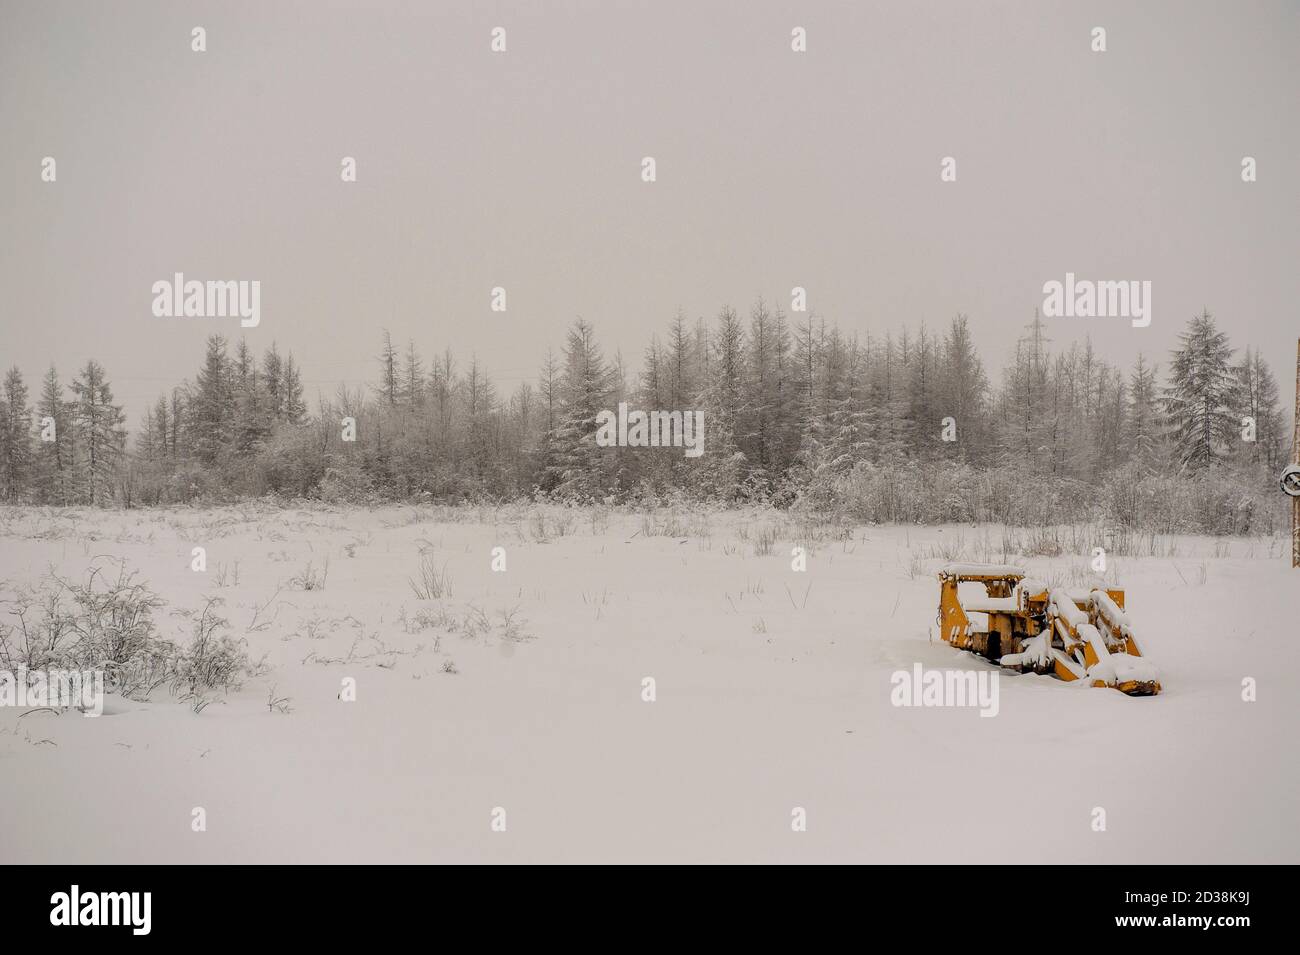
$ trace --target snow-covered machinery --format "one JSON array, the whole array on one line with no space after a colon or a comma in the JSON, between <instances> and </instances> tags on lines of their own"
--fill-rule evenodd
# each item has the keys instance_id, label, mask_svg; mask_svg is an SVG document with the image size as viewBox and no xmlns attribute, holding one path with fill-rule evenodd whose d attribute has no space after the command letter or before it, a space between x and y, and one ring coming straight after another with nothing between
<instances>
[{"instance_id":1,"label":"snow-covered machinery","mask_svg":"<svg viewBox=\"0 0 1300 955\"><path fill-rule=\"evenodd\" d=\"M1064 681L1085 681L1094 686L1110 686L1130 695L1153 695L1161 692L1156 668L1141 656L1124 605L1123 590L1095 588L1085 592L1053 589L1014 566L975 564L949 564L938 571L941 586L938 622L942 639L955 647L981 654L1007 668L1053 674ZM983 585L984 596L961 596L961 584Z\"/></svg>"}]
</instances>

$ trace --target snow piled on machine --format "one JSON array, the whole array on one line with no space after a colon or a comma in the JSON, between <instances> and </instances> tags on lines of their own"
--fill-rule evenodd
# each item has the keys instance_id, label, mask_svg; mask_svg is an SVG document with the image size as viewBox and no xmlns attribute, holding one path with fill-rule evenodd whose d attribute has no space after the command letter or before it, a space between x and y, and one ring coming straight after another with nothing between
<instances>
[{"instance_id":1,"label":"snow piled on machine","mask_svg":"<svg viewBox=\"0 0 1300 955\"><path fill-rule=\"evenodd\" d=\"M973 563L948 563L939 570L939 575L952 577L967 576L1000 578L998 577L1024 577L1026 572L1024 568L1012 565L1000 565Z\"/></svg>"}]
</instances>

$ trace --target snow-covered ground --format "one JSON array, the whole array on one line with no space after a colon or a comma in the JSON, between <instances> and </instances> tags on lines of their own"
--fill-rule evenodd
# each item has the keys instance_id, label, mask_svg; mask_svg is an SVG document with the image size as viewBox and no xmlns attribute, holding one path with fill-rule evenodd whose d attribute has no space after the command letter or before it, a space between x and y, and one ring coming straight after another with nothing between
<instances>
[{"instance_id":1,"label":"snow-covered ground","mask_svg":"<svg viewBox=\"0 0 1300 955\"><path fill-rule=\"evenodd\" d=\"M1002 527L859 527L842 536L773 514L510 509L274 509L270 507L125 512L23 509L0 510L0 575L9 585L34 583L49 569L79 579L94 560L124 558L168 603L156 614L161 635L188 641L190 612L211 594L264 671L198 714L160 689L147 704L111 697L100 719L0 707L0 862L220 862L469 861L1300 862L1296 720L1300 689L1300 572L1289 569L1284 541L1181 538L1156 542L1161 556L1110 556L1107 578L1123 586L1141 647L1159 669L1164 693L1150 699L1003 672L996 718L972 708L896 708L889 702L895 670L992 667L930 639L939 590L933 571L948 558L1022 563L1050 584L1086 585L1091 556L1030 557L1002 552ZM451 597L420 601L409 586L424 548L450 579ZM329 561L324 588L306 590L290 579ZM794 545L808 547L807 572L791 570ZM206 548L207 572L191 571L193 547ZM791 831L794 807L806 809L807 831ZM345 677L356 680L356 702L339 700ZM1242 701L1245 677L1257 680L1258 701ZM494 808L505 809L506 832L492 831ZM504 547L505 572L493 572L493 547ZM206 831L192 831L194 808L206 811ZM643 701L643 678L655 679L655 702ZM1094 831L1095 807L1105 809L1106 831Z\"/></svg>"}]
</instances>

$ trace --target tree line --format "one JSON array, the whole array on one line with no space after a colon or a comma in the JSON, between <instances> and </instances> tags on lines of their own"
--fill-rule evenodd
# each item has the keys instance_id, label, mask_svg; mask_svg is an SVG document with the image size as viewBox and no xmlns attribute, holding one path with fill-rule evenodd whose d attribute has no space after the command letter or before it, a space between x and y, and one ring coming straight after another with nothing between
<instances>
[{"instance_id":1,"label":"tree line","mask_svg":"<svg viewBox=\"0 0 1300 955\"><path fill-rule=\"evenodd\" d=\"M549 350L535 378L503 395L474 357L461 364L448 350L426 360L412 341L400 348L383 333L374 385L319 396L309 410L295 359L272 345L259 359L246 344L211 335L196 375L156 399L130 444L104 368L90 360L66 388L51 367L34 408L19 369L7 372L0 406L0 490L10 503L148 505L275 495L375 502L386 499L452 501L540 498L574 501L662 500L671 497L847 508L858 517L930 520L996 518L994 474L1012 485L1114 495L1119 474L1131 487L1159 478L1260 491L1286 461L1288 429L1275 377L1258 350L1235 351L1208 311L1190 320L1163 370L1140 353L1126 370L1099 359L1088 340L1055 348L1037 314L1009 349L1004 369L991 379L966 316L958 315L940 330L905 327L882 336L849 334L821 318L791 319L759 300L744 317L727 306L710 322L678 316L648 342L634 375L621 354L607 355L589 322L575 320L558 353ZM624 402L645 410L705 412L705 454L690 460L673 448L606 448L596 444L597 415ZM926 499L904 506L887 499L906 492ZM964 503L932 499L947 484Z\"/></svg>"}]
</instances>

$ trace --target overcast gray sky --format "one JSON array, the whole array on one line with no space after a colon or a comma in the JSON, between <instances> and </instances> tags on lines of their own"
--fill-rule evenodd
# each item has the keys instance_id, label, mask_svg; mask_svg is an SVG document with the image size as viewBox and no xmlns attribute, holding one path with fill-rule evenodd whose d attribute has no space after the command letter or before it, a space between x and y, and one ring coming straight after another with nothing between
<instances>
[{"instance_id":1,"label":"overcast gray sky","mask_svg":"<svg viewBox=\"0 0 1300 955\"><path fill-rule=\"evenodd\" d=\"M1128 365L1139 348L1163 363L1186 319L1208 306L1237 344L1264 347L1288 395L1295 344L1300 212L1300 4L1295 2L947 3L708 2L578 3L65 2L0 0L0 359L36 379L52 359L67 377L90 355L105 363L134 428L146 401L197 369L203 338L215 330L239 337L238 320L158 319L151 314L151 284L182 270L188 278L261 280L262 323L245 334L259 351L274 338L301 360L309 390L374 379L380 327L429 351L475 352L505 390L529 377L576 314L594 322L601 341L637 366L646 340L678 311L712 317L724 302L746 311L757 295L788 305L791 286L806 286L811 310L850 330L875 331L969 314L987 363L999 369L1050 278L1151 279L1154 322L1141 330L1122 320L1057 319L1048 331L1061 343L1090 333L1103 357ZM357 157L358 183L340 182L340 159ZM507 287L509 311L489 311L489 290ZM940 182L940 158L957 158L958 182ZM507 28L508 52L489 51L492 27ZM659 181L641 182L640 159L655 156ZM1108 52L1090 52L1092 27L1106 27ZM191 27L207 29L207 53L190 51ZM57 183L41 182L41 157L56 157ZM790 51L792 27L807 28L807 53ZM1258 182L1241 182L1240 161L1257 158Z\"/></svg>"}]
</instances>

